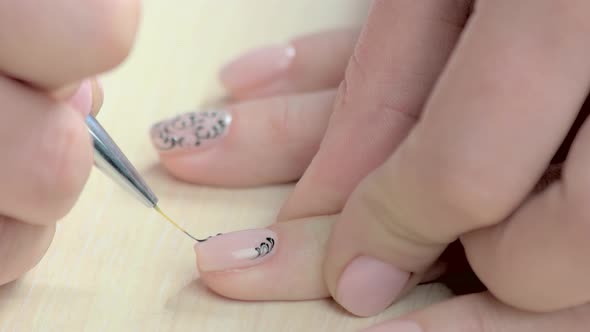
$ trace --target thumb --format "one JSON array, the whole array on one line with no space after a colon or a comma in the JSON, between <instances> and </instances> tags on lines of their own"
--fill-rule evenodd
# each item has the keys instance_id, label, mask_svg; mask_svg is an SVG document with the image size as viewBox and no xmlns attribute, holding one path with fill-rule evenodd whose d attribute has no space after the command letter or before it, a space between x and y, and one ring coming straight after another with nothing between
<instances>
[{"instance_id":1,"label":"thumb","mask_svg":"<svg viewBox=\"0 0 590 332\"><path fill-rule=\"evenodd\" d=\"M370 316L378 314L392 304L403 293L417 284L425 270L432 265L452 240L440 238L441 233L436 234L428 224L421 221L417 222L412 210L420 202L410 202L414 194L404 195L404 191L411 190L407 187L401 188L395 178L394 172L390 172L391 159L363 180L352 194L332 230L324 267L324 275L333 298L348 311L359 316Z\"/></svg>"}]
</instances>

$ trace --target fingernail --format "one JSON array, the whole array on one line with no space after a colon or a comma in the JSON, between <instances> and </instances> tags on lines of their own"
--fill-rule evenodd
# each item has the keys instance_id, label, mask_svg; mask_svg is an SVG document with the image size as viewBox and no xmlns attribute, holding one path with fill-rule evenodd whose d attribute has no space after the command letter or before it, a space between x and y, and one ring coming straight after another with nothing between
<instances>
[{"instance_id":1,"label":"fingernail","mask_svg":"<svg viewBox=\"0 0 590 332\"><path fill-rule=\"evenodd\" d=\"M403 271L389 264L368 256L360 256L352 261L346 268L339 281L336 292L336 299L345 309L354 314L360 316L372 316L381 312L391 305L403 289L408 281L410 276L408 272Z\"/></svg>"},{"instance_id":2,"label":"fingernail","mask_svg":"<svg viewBox=\"0 0 590 332\"><path fill-rule=\"evenodd\" d=\"M216 236L195 245L195 249L198 264L200 272L223 271L228 270L241 269L257 265L267 260L274 255L277 245L277 234L271 230L265 229L255 229L224 234Z\"/></svg>"},{"instance_id":3,"label":"fingernail","mask_svg":"<svg viewBox=\"0 0 590 332\"><path fill-rule=\"evenodd\" d=\"M96 79L92 81L92 111L93 113L97 113L99 111L103 104L104 98L104 88L100 80Z\"/></svg>"},{"instance_id":4,"label":"fingernail","mask_svg":"<svg viewBox=\"0 0 590 332\"><path fill-rule=\"evenodd\" d=\"M371 327L362 331L363 332L422 332L421 327L417 324L413 322L405 321L392 321L386 323Z\"/></svg>"},{"instance_id":5,"label":"fingernail","mask_svg":"<svg viewBox=\"0 0 590 332\"><path fill-rule=\"evenodd\" d=\"M292 46L289 45L285 46L274 46L257 49L249 52L230 62L221 70L220 75L221 81L229 91L262 88L272 83L286 74L290 67L296 54L296 49Z\"/></svg>"},{"instance_id":6,"label":"fingernail","mask_svg":"<svg viewBox=\"0 0 590 332\"><path fill-rule=\"evenodd\" d=\"M157 123L151 129L150 134L153 145L159 152L170 152L183 151L206 148L211 146L218 142L227 135L232 119L230 112L220 111L193 112L181 115L174 118Z\"/></svg>"},{"instance_id":7,"label":"fingernail","mask_svg":"<svg viewBox=\"0 0 590 332\"><path fill-rule=\"evenodd\" d=\"M85 116L91 113L93 100L92 91L92 84L90 80L86 80L80 85L77 91L70 99L70 103L74 109L80 112Z\"/></svg>"}]
</instances>

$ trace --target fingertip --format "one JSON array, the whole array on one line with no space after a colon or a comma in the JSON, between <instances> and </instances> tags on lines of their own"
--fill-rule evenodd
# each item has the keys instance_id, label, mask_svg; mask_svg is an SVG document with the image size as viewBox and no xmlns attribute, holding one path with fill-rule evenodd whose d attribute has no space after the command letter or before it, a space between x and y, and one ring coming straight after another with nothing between
<instances>
[{"instance_id":1,"label":"fingertip","mask_svg":"<svg viewBox=\"0 0 590 332\"><path fill-rule=\"evenodd\" d=\"M84 81L80 84L76 86L72 86L61 89L53 94L56 98L61 99L65 98L69 100L69 103L73 108L84 116L91 114L95 116L98 114L103 104L104 96L103 86L97 78L92 78Z\"/></svg>"},{"instance_id":2,"label":"fingertip","mask_svg":"<svg viewBox=\"0 0 590 332\"><path fill-rule=\"evenodd\" d=\"M278 97L240 103L206 111L194 111L161 121L151 127L149 134L153 146L157 152L161 163L174 177L186 182L220 186L245 187L261 185L290 183L299 179L317 151L328 124L336 91L330 90L320 92L284 97Z\"/></svg>"},{"instance_id":3,"label":"fingertip","mask_svg":"<svg viewBox=\"0 0 590 332\"><path fill-rule=\"evenodd\" d=\"M273 260L278 242L278 235L270 229L252 229L216 235L194 245L194 249L196 257L196 267L201 280L213 291L219 295L238 300L257 300L268 299L275 294L274 286L260 282L268 277L272 279L276 272L276 264Z\"/></svg>"},{"instance_id":4,"label":"fingertip","mask_svg":"<svg viewBox=\"0 0 590 332\"><path fill-rule=\"evenodd\" d=\"M269 95L273 92L271 87L276 85L281 79L285 79L287 74L296 55L296 51L294 47L290 45L273 45L252 50L247 52L226 64L220 71L219 76L220 81L233 97L244 98L255 96Z\"/></svg>"},{"instance_id":5,"label":"fingertip","mask_svg":"<svg viewBox=\"0 0 590 332\"><path fill-rule=\"evenodd\" d=\"M220 81L231 96L236 99L249 99L276 95L318 91L337 88L343 79L347 64L356 44L360 30L357 26L349 28L328 30L317 33L303 35L295 38L286 43L264 46L244 53L224 66L219 74Z\"/></svg>"},{"instance_id":6,"label":"fingertip","mask_svg":"<svg viewBox=\"0 0 590 332\"><path fill-rule=\"evenodd\" d=\"M409 273L401 270L390 264L368 256L361 256L356 258L346 267L339 280L336 290L335 299L347 310L353 314L363 317L373 316L380 313L392 304L398 297L408 282L410 277Z\"/></svg>"},{"instance_id":7,"label":"fingertip","mask_svg":"<svg viewBox=\"0 0 590 332\"><path fill-rule=\"evenodd\" d=\"M214 292L229 298L243 300L308 300L330 297L322 277L321 268L325 247L331 225L331 217L305 219L289 223L274 224L268 228L235 232L217 236L195 245L196 263L201 281Z\"/></svg>"},{"instance_id":8,"label":"fingertip","mask_svg":"<svg viewBox=\"0 0 590 332\"><path fill-rule=\"evenodd\" d=\"M202 272L215 272L244 269L261 264L271 258L275 253L275 249L278 244L278 235L270 229L253 229L242 231L234 232L213 237L196 245L195 247L199 263L199 267Z\"/></svg>"},{"instance_id":9,"label":"fingertip","mask_svg":"<svg viewBox=\"0 0 590 332\"><path fill-rule=\"evenodd\" d=\"M32 269L38 264L49 248L55 233L55 224L44 226L34 225L15 220L11 218L0 216L0 267L0 286L15 281Z\"/></svg>"},{"instance_id":10,"label":"fingertip","mask_svg":"<svg viewBox=\"0 0 590 332\"><path fill-rule=\"evenodd\" d=\"M96 78L89 81L91 82L92 90L92 103L91 112L95 117L99 113L103 105L104 101L104 88L101 82L98 78Z\"/></svg>"},{"instance_id":11,"label":"fingertip","mask_svg":"<svg viewBox=\"0 0 590 332\"><path fill-rule=\"evenodd\" d=\"M92 84L90 80L84 80L80 85L75 93L69 100L70 105L84 116L86 116L90 114L93 108L93 89Z\"/></svg>"}]
</instances>

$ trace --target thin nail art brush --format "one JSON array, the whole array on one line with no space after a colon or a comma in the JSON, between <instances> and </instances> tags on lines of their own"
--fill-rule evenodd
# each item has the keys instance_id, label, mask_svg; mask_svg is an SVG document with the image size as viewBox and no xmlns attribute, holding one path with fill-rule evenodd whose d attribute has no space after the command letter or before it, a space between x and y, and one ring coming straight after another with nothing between
<instances>
[{"instance_id":1,"label":"thin nail art brush","mask_svg":"<svg viewBox=\"0 0 590 332\"><path fill-rule=\"evenodd\" d=\"M154 209L167 221L176 228L194 240L200 242L206 241L206 239L200 239L196 238L175 222L162 211L158 205L159 200L147 184L110 136L93 115L86 116L86 122L89 132L92 137L94 149L94 163L96 167L130 193L146 206Z\"/></svg>"}]
</instances>

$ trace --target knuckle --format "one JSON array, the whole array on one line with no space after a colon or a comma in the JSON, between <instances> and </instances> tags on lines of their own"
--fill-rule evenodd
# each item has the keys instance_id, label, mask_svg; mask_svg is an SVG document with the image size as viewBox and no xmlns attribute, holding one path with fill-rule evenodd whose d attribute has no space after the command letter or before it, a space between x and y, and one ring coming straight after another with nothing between
<instances>
[{"instance_id":1,"label":"knuckle","mask_svg":"<svg viewBox=\"0 0 590 332\"><path fill-rule=\"evenodd\" d=\"M293 101L287 97L280 97L273 100L277 105L276 109L279 111L270 113L270 136L273 142L280 144L292 144L293 131L294 131L293 127L296 121L296 117L299 112L294 108Z\"/></svg>"},{"instance_id":2,"label":"knuckle","mask_svg":"<svg viewBox=\"0 0 590 332\"><path fill-rule=\"evenodd\" d=\"M477 171L468 169L470 167L463 166L461 167L450 167L443 170L433 170L434 179L431 183L433 192L438 193L436 197L449 217L450 221L458 224L454 225L456 229L460 229L465 232L471 230L491 226L501 221L504 212L502 208L505 204L501 203L506 200L506 194L500 185L489 178L483 177Z\"/></svg>"},{"instance_id":3,"label":"knuckle","mask_svg":"<svg viewBox=\"0 0 590 332\"><path fill-rule=\"evenodd\" d=\"M383 173L375 173L381 176L370 176L360 184L359 190L355 191L354 199L357 203L356 207L365 220L372 221L365 226L371 231L372 226L376 228L372 232L383 233L387 239L394 239L383 244L388 252L396 252L403 261L398 262L406 268L413 270L415 268L429 263L431 259L431 252L439 247L439 242L435 235L431 234L421 225L415 223L415 211L410 210L404 199L396 191L389 180L383 177Z\"/></svg>"},{"instance_id":4,"label":"knuckle","mask_svg":"<svg viewBox=\"0 0 590 332\"><path fill-rule=\"evenodd\" d=\"M422 102L417 102L418 98L410 98L407 94L391 93L391 91L399 90L396 77L402 76L407 74L400 73L400 75L392 74L399 72L399 68L388 71L381 69L369 68L368 60L363 60L368 57L361 53L364 51L356 51L351 57L344 78L339 87L336 102L336 114L355 118L359 118L359 114L371 114L371 118L385 117L389 118L402 116L407 118L411 121L415 121L420 110ZM412 79L419 79L420 74L416 73ZM359 112L359 108L363 108L363 112Z\"/></svg>"},{"instance_id":5,"label":"knuckle","mask_svg":"<svg viewBox=\"0 0 590 332\"><path fill-rule=\"evenodd\" d=\"M341 111L354 108L349 106L354 99L353 92L357 91L357 87L362 87L362 83L365 79L365 70L361 60L360 61L358 51L355 51L351 57L345 72L344 78L339 87L336 102L337 110Z\"/></svg>"},{"instance_id":6,"label":"knuckle","mask_svg":"<svg viewBox=\"0 0 590 332\"><path fill-rule=\"evenodd\" d=\"M87 129L77 115L68 110L55 114L53 125L48 127L41 139L38 152L41 159L45 163L36 168L37 195L48 204L49 219L58 219L67 214L80 192L89 174L92 163L92 157Z\"/></svg>"}]
</instances>

